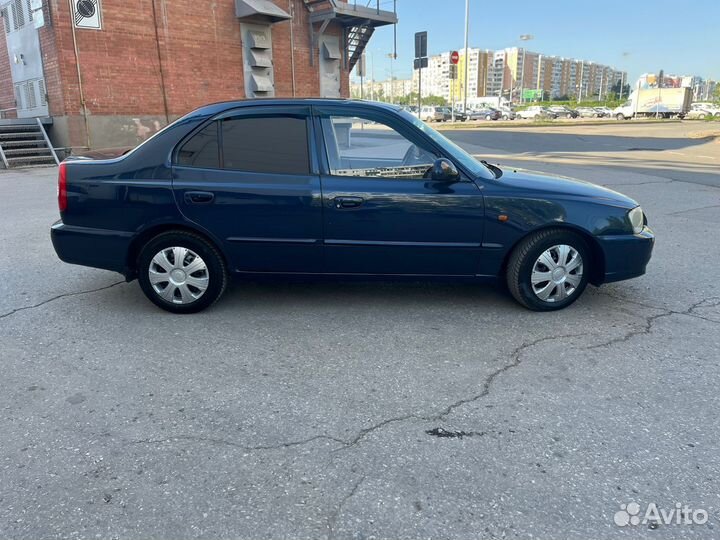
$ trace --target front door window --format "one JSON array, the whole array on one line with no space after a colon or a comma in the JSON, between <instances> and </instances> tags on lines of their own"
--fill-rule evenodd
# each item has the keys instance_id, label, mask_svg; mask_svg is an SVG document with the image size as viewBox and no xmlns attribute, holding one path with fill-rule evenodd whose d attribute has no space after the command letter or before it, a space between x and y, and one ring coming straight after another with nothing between
<instances>
[{"instance_id":1,"label":"front door window","mask_svg":"<svg viewBox=\"0 0 720 540\"><path fill-rule=\"evenodd\" d=\"M431 151L412 142L390 126L370 120L357 117L341 116L331 116L323 119L330 173L334 176L347 176L377 178L418 179L425 178L437 156Z\"/></svg>"}]
</instances>

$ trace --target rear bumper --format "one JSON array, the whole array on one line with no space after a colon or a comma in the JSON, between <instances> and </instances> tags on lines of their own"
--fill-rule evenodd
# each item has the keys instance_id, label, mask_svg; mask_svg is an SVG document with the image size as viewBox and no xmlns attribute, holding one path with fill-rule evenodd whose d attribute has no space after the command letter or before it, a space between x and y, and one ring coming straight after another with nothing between
<instances>
[{"instance_id":1,"label":"rear bumper","mask_svg":"<svg viewBox=\"0 0 720 540\"><path fill-rule=\"evenodd\" d=\"M65 225L61 220L51 226L51 237L54 248L59 258L63 261L68 263L110 270L125 274L127 270L127 256L132 237L132 233Z\"/></svg>"},{"instance_id":2,"label":"rear bumper","mask_svg":"<svg viewBox=\"0 0 720 540\"><path fill-rule=\"evenodd\" d=\"M596 238L603 252L605 263L605 274L599 283L608 283L633 278L645 274L647 265L651 258L655 240L653 231L646 226L641 233L630 235L600 236Z\"/></svg>"}]
</instances>

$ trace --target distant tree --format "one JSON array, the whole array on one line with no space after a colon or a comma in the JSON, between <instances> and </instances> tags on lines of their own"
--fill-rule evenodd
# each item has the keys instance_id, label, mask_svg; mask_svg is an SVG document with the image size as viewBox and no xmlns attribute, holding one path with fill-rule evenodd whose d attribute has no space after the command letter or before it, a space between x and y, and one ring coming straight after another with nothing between
<instances>
[{"instance_id":1,"label":"distant tree","mask_svg":"<svg viewBox=\"0 0 720 540\"><path fill-rule=\"evenodd\" d=\"M401 105L417 105L418 101L418 96L417 92L412 92L405 96L399 96L395 98L395 103ZM447 101L443 97L431 95L422 98L422 105L431 106L442 106L447 105Z\"/></svg>"},{"instance_id":2,"label":"distant tree","mask_svg":"<svg viewBox=\"0 0 720 540\"><path fill-rule=\"evenodd\" d=\"M444 98L440 96L430 95L422 99L422 104L430 106L443 106L447 104L447 102Z\"/></svg>"},{"instance_id":3,"label":"distant tree","mask_svg":"<svg viewBox=\"0 0 720 540\"><path fill-rule=\"evenodd\" d=\"M615 81L617 82L610 87L610 94L612 94L612 99L618 99L620 95L621 85L621 81ZM622 84L622 93L623 97L628 97L630 92L630 84Z\"/></svg>"}]
</instances>

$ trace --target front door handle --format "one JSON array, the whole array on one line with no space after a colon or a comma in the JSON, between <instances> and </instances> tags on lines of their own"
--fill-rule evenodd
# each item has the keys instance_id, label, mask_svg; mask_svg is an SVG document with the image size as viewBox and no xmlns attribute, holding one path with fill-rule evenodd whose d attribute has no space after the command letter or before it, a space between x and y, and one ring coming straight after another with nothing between
<instances>
[{"instance_id":1,"label":"front door handle","mask_svg":"<svg viewBox=\"0 0 720 540\"><path fill-rule=\"evenodd\" d=\"M187 191L184 196L185 202L189 204L208 204L214 201L214 194L210 192L198 191Z\"/></svg>"},{"instance_id":2,"label":"front door handle","mask_svg":"<svg viewBox=\"0 0 720 540\"><path fill-rule=\"evenodd\" d=\"M335 207L339 209L346 208L354 208L360 206L364 201L364 199L360 197L335 197L334 200Z\"/></svg>"}]
</instances>

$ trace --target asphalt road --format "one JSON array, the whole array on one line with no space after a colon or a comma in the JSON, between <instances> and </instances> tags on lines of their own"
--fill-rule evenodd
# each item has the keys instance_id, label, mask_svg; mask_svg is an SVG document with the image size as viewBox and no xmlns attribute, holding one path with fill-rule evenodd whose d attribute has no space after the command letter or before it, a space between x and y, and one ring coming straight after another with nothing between
<instances>
[{"instance_id":1,"label":"asphalt road","mask_svg":"<svg viewBox=\"0 0 720 540\"><path fill-rule=\"evenodd\" d=\"M605 135L620 168L586 158L587 142L566 133L542 133L533 128L523 131L453 132L453 137L472 150L482 149L505 163L577 176L612 186L641 201L659 240L647 276L589 291L568 310L542 315L521 309L503 292L490 287L430 283L380 284L243 284L233 287L220 303L205 313L180 318L161 311L144 299L136 283L125 284L117 274L62 264L52 251L47 228L56 218L54 169L0 172L0 277L0 538L532 538L712 538L720 536L720 372L720 284L718 280L720 189L698 179L717 178L718 169L685 174L675 151L720 157L719 142L687 140L664 129L641 135ZM614 515L631 502L671 511L677 502L709 513L703 525L615 525ZM652 154L671 165L665 170L638 158L642 152L620 147L648 147L651 142L663 147Z\"/></svg>"}]
</instances>

